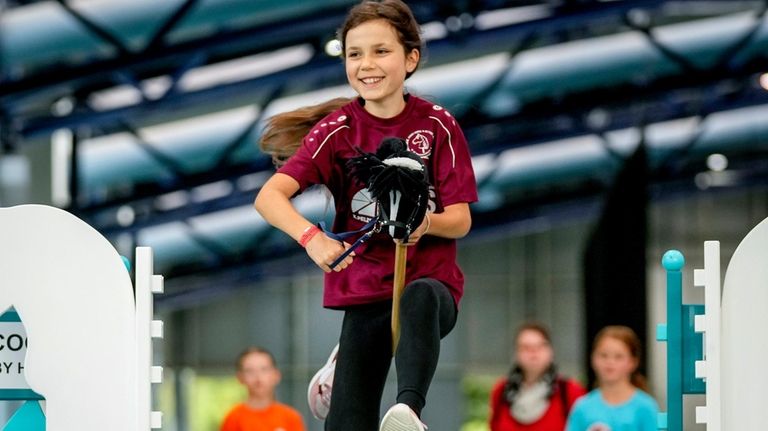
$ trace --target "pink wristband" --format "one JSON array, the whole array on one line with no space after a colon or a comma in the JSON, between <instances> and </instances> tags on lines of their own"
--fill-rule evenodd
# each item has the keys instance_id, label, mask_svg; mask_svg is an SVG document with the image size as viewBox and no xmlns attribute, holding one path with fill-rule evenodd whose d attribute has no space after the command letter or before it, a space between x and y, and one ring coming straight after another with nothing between
<instances>
[{"instance_id":1,"label":"pink wristband","mask_svg":"<svg viewBox=\"0 0 768 431\"><path fill-rule=\"evenodd\" d=\"M313 225L311 225L304 230L302 236L300 237L299 244L305 248L308 243L316 234L320 232L319 228Z\"/></svg>"}]
</instances>

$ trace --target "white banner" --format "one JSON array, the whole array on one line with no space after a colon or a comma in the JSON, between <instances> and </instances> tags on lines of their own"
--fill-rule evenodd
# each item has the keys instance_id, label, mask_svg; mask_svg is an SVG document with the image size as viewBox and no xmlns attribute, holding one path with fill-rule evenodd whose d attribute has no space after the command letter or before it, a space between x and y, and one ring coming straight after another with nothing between
<instances>
[{"instance_id":1,"label":"white banner","mask_svg":"<svg viewBox=\"0 0 768 431\"><path fill-rule=\"evenodd\" d=\"M24 364L28 343L24 327L21 322L0 322L0 389L29 389L24 374Z\"/></svg>"}]
</instances>

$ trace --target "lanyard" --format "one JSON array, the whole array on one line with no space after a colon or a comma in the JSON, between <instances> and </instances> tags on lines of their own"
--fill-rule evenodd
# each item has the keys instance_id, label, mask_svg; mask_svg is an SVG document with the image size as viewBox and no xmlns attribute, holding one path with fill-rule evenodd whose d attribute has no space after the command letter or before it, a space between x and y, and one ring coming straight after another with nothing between
<instances>
[{"instance_id":1,"label":"lanyard","mask_svg":"<svg viewBox=\"0 0 768 431\"><path fill-rule=\"evenodd\" d=\"M332 269L338 265L342 261L358 247L369 239L374 234L380 231L379 216L373 218L365 225L360 229L353 231L338 233L334 233L327 229L324 221L318 222L318 227L322 230L324 234L331 238L343 243L345 239L361 232L367 231L361 236L333 262L328 266Z\"/></svg>"}]
</instances>

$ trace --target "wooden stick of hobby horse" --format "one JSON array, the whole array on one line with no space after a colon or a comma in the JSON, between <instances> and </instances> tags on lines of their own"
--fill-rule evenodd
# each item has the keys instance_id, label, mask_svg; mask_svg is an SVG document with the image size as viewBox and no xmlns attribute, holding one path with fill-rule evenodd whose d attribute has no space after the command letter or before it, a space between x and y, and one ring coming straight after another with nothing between
<instances>
[{"instance_id":1,"label":"wooden stick of hobby horse","mask_svg":"<svg viewBox=\"0 0 768 431\"><path fill-rule=\"evenodd\" d=\"M391 322L392 338L392 350L393 356L396 351L399 342L400 334L400 301L405 285L406 262L407 256L407 245L397 241L395 251L395 262L393 286L393 296Z\"/></svg>"}]
</instances>

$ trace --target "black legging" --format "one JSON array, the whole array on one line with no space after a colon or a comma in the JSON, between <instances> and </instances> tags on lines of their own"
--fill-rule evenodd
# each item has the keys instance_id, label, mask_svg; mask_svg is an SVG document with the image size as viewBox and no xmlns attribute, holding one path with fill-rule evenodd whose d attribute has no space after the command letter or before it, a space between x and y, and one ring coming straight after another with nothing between
<instances>
[{"instance_id":1,"label":"black legging","mask_svg":"<svg viewBox=\"0 0 768 431\"><path fill-rule=\"evenodd\" d=\"M382 395L391 362L391 300L346 308L341 333L333 386L330 412L325 422L325 431L378 431ZM450 332L455 325L457 313L453 298L446 286L435 279L420 279L407 284L401 299L401 332L399 344L395 357L398 387L397 403L406 403L419 415L424 406L426 395L437 365L440 349L440 340Z\"/></svg>"}]
</instances>

